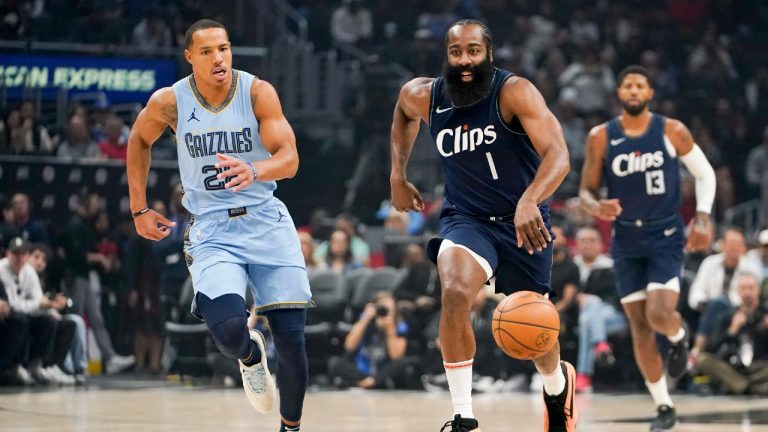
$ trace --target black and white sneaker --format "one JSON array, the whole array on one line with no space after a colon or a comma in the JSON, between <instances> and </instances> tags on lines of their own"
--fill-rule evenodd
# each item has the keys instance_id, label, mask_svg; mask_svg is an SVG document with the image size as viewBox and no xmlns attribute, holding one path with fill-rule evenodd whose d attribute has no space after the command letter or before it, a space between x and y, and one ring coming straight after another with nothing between
<instances>
[{"instance_id":1,"label":"black and white sneaker","mask_svg":"<svg viewBox=\"0 0 768 432\"><path fill-rule=\"evenodd\" d=\"M666 362L666 367L668 375L673 378L679 378L686 372L687 368L689 343L689 331L688 326L684 320L682 320L681 325L685 332L683 339L676 343L669 342L669 347Z\"/></svg>"},{"instance_id":2,"label":"black and white sneaker","mask_svg":"<svg viewBox=\"0 0 768 432\"><path fill-rule=\"evenodd\" d=\"M467 432L471 431L480 432L478 428L479 425L477 420L472 418L463 418L458 414L456 414L453 420L448 421L444 425L440 430L440 432Z\"/></svg>"},{"instance_id":3,"label":"black and white sneaker","mask_svg":"<svg viewBox=\"0 0 768 432\"><path fill-rule=\"evenodd\" d=\"M650 428L651 432L663 432L670 431L675 425L677 420L676 415L675 408L667 405L661 405L657 407L657 416L651 423Z\"/></svg>"}]
</instances>

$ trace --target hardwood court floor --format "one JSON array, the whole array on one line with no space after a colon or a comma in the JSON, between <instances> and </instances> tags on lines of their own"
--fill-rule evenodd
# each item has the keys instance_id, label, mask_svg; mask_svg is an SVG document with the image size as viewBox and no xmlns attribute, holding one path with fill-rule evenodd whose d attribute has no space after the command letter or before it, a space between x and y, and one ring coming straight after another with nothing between
<instances>
[{"instance_id":1,"label":"hardwood court floor","mask_svg":"<svg viewBox=\"0 0 768 432\"><path fill-rule=\"evenodd\" d=\"M93 386L87 389L21 390L0 389L0 432L50 431L169 431L276 432L279 419L277 414L259 415L250 408L241 390L161 385L146 382L121 387ZM335 391L309 393L305 402L304 432L407 432L414 431L437 432L450 415L448 393ZM746 398L678 396L674 398L683 421L673 430L680 432L768 432L768 399ZM598 394L577 397L582 417L579 432L615 432L648 431L648 419L654 408L647 395L613 395ZM540 432L543 404L539 396L524 393L475 396L475 411L484 432Z\"/></svg>"}]
</instances>

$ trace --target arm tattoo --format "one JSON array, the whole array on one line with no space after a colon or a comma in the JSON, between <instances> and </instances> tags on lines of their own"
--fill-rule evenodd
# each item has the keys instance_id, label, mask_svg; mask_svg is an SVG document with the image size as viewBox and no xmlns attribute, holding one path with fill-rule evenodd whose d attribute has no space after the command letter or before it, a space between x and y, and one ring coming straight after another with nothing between
<instances>
[{"instance_id":1,"label":"arm tattoo","mask_svg":"<svg viewBox=\"0 0 768 432\"><path fill-rule=\"evenodd\" d=\"M175 129L177 122L178 113L177 111L177 107L175 103L163 106L162 112L164 119L171 127Z\"/></svg>"}]
</instances>

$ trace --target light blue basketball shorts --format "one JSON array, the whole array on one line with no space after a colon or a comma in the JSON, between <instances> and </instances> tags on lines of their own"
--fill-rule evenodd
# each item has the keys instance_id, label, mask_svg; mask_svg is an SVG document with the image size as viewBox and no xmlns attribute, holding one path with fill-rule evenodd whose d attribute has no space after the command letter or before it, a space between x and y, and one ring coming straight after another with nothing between
<instances>
[{"instance_id":1,"label":"light blue basketball shorts","mask_svg":"<svg viewBox=\"0 0 768 432\"><path fill-rule=\"evenodd\" d=\"M262 312L267 310L283 308L305 308L313 305L303 257L298 236L292 219L284 203L273 197L263 203L253 206L212 212L194 216L185 231L185 256L195 291L213 299L225 294L237 294L245 299L246 287L250 285L257 311ZM192 311L196 315L196 308L193 300Z\"/></svg>"}]
</instances>

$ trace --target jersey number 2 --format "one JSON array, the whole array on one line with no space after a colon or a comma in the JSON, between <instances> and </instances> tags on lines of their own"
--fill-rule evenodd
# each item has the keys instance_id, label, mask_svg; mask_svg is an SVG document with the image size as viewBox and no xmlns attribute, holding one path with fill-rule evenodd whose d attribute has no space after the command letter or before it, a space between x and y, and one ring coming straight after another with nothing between
<instances>
[{"instance_id":1,"label":"jersey number 2","mask_svg":"<svg viewBox=\"0 0 768 432\"><path fill-rule=\"evenodd\" d=\"M663 170L656 170L652 171L648 171L645 173L647 194L650 195L660 195L665 193L665 189L664 174Z\"/></svg>"},{"instance_id":2,"label":"jersey number 2","mask_svg":"<svg viewBox=\"0 0 768 432\"><path fill-rule=\"evenodd\" d=\"M492 155L490 152L486 152L485 154L488 162L492 177L495 181L499 179L498 175Z\"/></svg>"},{"instance_id":3,"label":"jersey number 2","mask_svg":"<svg viewBox=\"0 0 768 432\"><path fill-rule=\"evenodd\" d=\"M204 178L204 185L206 190L222 190L225 188L225 184L230 181L231 177L227 177L224 179L218 179L217 175L226 170L224 169L218 168L213 165L207 165L202 167L202 173L207 174L211 173L212 174ZM228 170L229 168L225 169Z\"/></svg>"}]
</instances>

